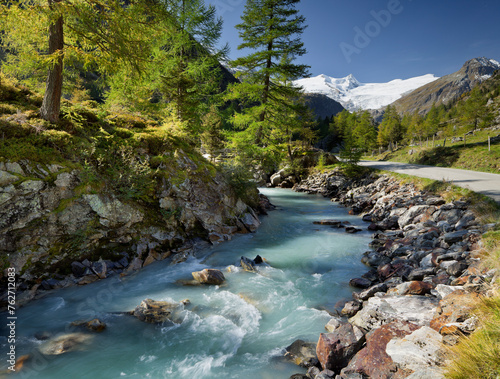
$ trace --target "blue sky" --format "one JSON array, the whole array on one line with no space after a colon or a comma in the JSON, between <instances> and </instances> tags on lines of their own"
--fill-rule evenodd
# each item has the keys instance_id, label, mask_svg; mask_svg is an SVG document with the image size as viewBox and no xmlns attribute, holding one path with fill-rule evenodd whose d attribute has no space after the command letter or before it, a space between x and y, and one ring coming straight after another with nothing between
<instances>
[{"instance_id":1,"label":"blue sky","mask_svg":"<svg viewBox=\"0 0 500 379\"><path fill-rule=\"evenodd\" d=\"M403 79L430 73L441 76L457 71L468 59L483 56L500 61L500 1L494 0L302 0L297 7L306 18L307 29L301 37L309 53L296 61L311 66L310 72L312 76L324 74L336 77L343 77L352 73L360 82L384 82L399 78ZM224 29L221 41L228 42L231 48L231 59L245 54L236 48L241 43L234 25L239 24L246 0L208 0L205 2L214 4L224 20Z\"/></svg>"}]
</instances>

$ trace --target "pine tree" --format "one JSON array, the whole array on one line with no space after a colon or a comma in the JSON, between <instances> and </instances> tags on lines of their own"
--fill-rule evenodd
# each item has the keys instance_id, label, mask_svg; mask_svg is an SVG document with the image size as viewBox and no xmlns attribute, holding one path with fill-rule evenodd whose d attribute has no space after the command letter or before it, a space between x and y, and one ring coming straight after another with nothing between
<instances>
[{"instance_id":1,"label":"pine tree","mask_svg":"<svg viewBox=\"0 0 500 379\"><path fill-rule=\"evenodd\" d=\"M304 105L296 99L301 98L301 89L291 85L291 81L308 75L308 66L293 63L294 59L307 53L300 38L304 28L305 17L298 14L295 7L299 0L247 0L242 18L242 23L236 26L243 41L237 49L251 49L253 52L232 62L232 65L242 69L239 75L243 81L230 87L226 100L239 99L244 110L234 116L233 123L237 129L243 130L242 134L236 137L241 142L250 143L254 145L250 150L259 154L266 154L262 149L266 147L273 149L270 138L277 129L286 127L280 117L283 112L287 112L287 118L292 117L299 121L303 117Z\"/></svg>"}]
</instances>

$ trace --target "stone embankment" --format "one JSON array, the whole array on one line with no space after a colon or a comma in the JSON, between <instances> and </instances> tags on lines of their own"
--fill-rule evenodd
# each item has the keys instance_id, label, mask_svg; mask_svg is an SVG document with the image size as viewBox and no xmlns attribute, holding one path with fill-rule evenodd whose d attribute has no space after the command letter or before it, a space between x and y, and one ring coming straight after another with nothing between
<instances>
[{"instance_id":1,"label":"stone embankment","mask_svg":"<svg viewBox=\"0 0 500 379\"><path fill-rule=\"evenodd\" d=\"M326 326L328 333L321 333L316 348L317 361L309 359L305 366L309 368L307 375L297 374L294 378L335 379L374 378L443 378L442 368L445 363L445 348L458 342L459 338L472 332L476 327L478 321L472 312L475 303L491 291L489 284L499 275L496 271L480 269L481 235L493 225L481 225L466 201L446 202L443 198L417 189L413 184L403 184L385 175L379 176L373 174L357 179L350 179L334 172L311 176L294 187L296 191L321 194L350 208L351 214L359 214L366 223L367 229L373 231L373 239L370 245L371 250L365 253L361 260L370 268L361 278L353 278L350 283L354 289L353 300L346 303L338 317L334 317Z\"/></svg>"},{"instance_id":2,"label":"stone embankment","mask_svg":"<svg viewBox=\"0 0 500 379\"><path fill-rule=\"evenodd\" d=\"M182 261L199 245L213 244L230 239L232 234L254 232L260 224L257 214L270 204L263 197L255 211L240 199L221 173L198 164L186 153L179 149L171 166L157 171L158 181L148 202L130 199L107 189L106 183L100 183L100 189L89 183L84 171L55 164L46 165L25 160L18 162L0 162L0 286L6 288L6 268L15 269L17 288L17 305L21 304L50 290L77 284L82 285L114 275L125 275L157 261L170 257L174 263ZM7 291L1 291L0 308L6 304Z\"/></svg>"}]
</instances>

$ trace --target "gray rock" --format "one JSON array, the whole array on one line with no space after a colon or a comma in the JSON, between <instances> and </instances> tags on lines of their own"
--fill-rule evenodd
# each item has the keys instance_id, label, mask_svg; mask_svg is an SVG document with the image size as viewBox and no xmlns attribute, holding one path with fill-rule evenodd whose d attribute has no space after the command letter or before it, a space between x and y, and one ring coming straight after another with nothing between
<instances>
[{"instance_id":1,"label":"gray rock","mask_svg":"<svg viewBox=\"0 0 500 379\"><path fill-rule=\"evenodd\" d=\"M428 326L430 322L433 318L439 301L438 299L422 296L386 296L382 297L371 297L368 301L363 304L363 309L357 313L354 317L350 318L349 322L364 330L368 331L396 320L408 321L421 326Z\"/></svg>"},{"instance_id":2,"label":"gray rock","mask_svg":"<svg viewBox=\"0 0 500 379\"><path fill-rule=\"evenodd\" d=\"M72 262L71 265L72 272L74 276L78 278L84 276L86 272L88 269L88 267L84 266L82 263L78 262Z\"/></svg>"},{"instance_id":3,"label":"gray rock","mask_svg":"<svg viewBox=\"0 0 500 379\"><path fill-rule=\"evenodd\" d=\"M402 338L392 339L387 345L386 350L387 354L391 357L394 362L404 369L408 370L417 371L432 366L436 366L442 364L444 360L442 337L439 333L429 327L425 326Z\"/></svg>"},{"instance_id":4,"label":"gray rock","mask_svg":"<svg viewBox=\"0 0 500 379\"><path fill-rule=\"evenodd\" d=\"M72 333L59 336L51 339L46 342L39 347L40 352L45 355L60 355L69 352L81 349L90 344L93 338L94 337L88 334L78 333Z\"/></svg>"},{"instance_id":5,"label":"gray rock","mask_svg":"<svg viewBox=\"0 0 500 379\"><path fill-rule=\"evenodd\" d=\"M353 300L346 303L343 308L340 315L344 316L351 317L355 315L362 308L362 304L361 302L357 300Z\"/></svg>"},{"instance_id":6,"label":"gray rock","mask_svg":"<svg viewBox=\"0 0 500 379\"><path fill-rule=\"evenodd\" d=\"M246 212L240 220L241 222L248 231L252 232L252 233L256 231L260 225L260 222L256 215L252 212L253 213Z\"/></svg>"},{"instance_id":7,"label":"gray rock","mask_svg":"<svg viewBox=\"0 0 500 379\"><path fill-rule=\"evenodd\" d=\"M92 263L91 270L101 279L103 279L107 277L107 272L108 270L106 262L101 259L97 262Z\"/></svg>"},{"instance_id":8,"label":"gray rock","mask_svg":"<svg viewBox=\"0 0 500 379\"><path fill-rule=\"evenodd\" d=\"M441 197L429 197L428 199L427 197L426 204L428 205L432 205L437 206L445 204L447 202Z\"/></svg>"},{"instance_id":9,"label":"gray rock","mask_svg":"<svg viewBox=\"0 0 500 379\"><path fill-rule=\"evenodd\" d=\"M54 183L57 187L64 188L71 188L76 180L76 176L72 173L69 173L65 172L58 175Z\"/></svg>"},{"instance_id":10,"label":"gray rock","mask_svg":"<svg viewBox=\"0 0 500 379\"><path fill-rule=\"evenodd\" d=\"M467 263L463 261L459 261L461 262L454 262L446 268L446 270L449 275L457 277L461 275L468 267Z\"/></svg>"},{"instance_id":11,"label":"gray rock","mask_svg":"<svg viewBox=\"0 0 500 379\"><path fill-rule=\"evenodd\" d=\"M441 369L436 367L426 367L428 368L423 368L418 370L406 377L406 379L445 379L445 377Z\"/></svg>"},{"instance_id":12,"label":"gray rock","mask_svg":"<svg viewBox=\"0 0 500 379\"><path fill-rule=\"evenodd\" d=\"M441 284L438 284L433 291L437 297L441 298L441 299L454 292L458 290L462 290L464 286L453 286Z\"/></svg>"},{"instance_id":13,"label":"gray rock","mask_svg":"<svg viewBox=\"0 0 500 379\"><path fill-rule=\"evenodd\" d=\"M23 182L19 185L19 189L21 190L23 195L32 193L36 193L41 191L45 188L45 184L43 181L39 180L28 180Z\"/></svg>"},{"instance_id":14,"label":"gray rock","mask_svg":"<svg viewBox=\"0 0 500 379\"><path fill-rule=\"evenodd\" d=\"M19 180L19 178L18 177L7 172L5 171L1 171L0 169L0 187L6 186Z\"/></svg>"},{"instance_id":15,"label":"gray rock","mask_svg":"<svg viewBox=\"0 0 500 379\"><path fill-rule=\"evenodd\" d=\"M469 233L467 230L460 230L462 231L450 232L452 233L447 233L443 236L444 242L445 242L450 245L454 243L462 241L465 236Z\"/></svg>"},{"instance_id":16,"label":"gray rock","mask_svg":"<svg viewBox=\"0 0 500 379\"><path fill-rule=\"evenodd\" d=\"M184 305L181 303L172 303L164 301L157 301L150 299L144 299L130 314L136 317L141 321L148 323L162 323L168 321L176 323L182 323L181 313L184 309Z\"/></svg>"},{"instance_id":17,"label":"gray rock","mask_svg":"<svg viewBox=\"0 0 500 379\"><path fill-rule=\"evenodd\" d=\"M107 227L129 226L142 221L143 217L142 213L137 209L134 208L129 205L123 203L119 200L113 197L111 197L93 194L87 195L82 195L94 212L95 212L99 215L101 224Z\"/></svg>"},{"instance_id":18,"label":"gray rock","mask_svg":"<svg viewBox=\"0 0 500 379\"><path fill-rule=\"evenodd\" d=\"M310 379L315 379L320 373L320 369L318 367L314 366L312 367L310 367L307 372L307 378Z\"/></svg>"},{"instance_id":19,"label":"gray rock","mask_svg":"<svg viewBox=\"0 0 500 379\"><path fill-rule=\"evenodd\" d=\"M349 281L349 285L356 288L366 289L370 287L372 283L370 280L363 278L354 278Z\"/></svg>"},{"instance_id":20,"label":"gray rock","mask_svg":"<svg viewBox=\"0 0 500 379\"><path fill-rule=\"evenodd\" d=\"M411 272L408 277L408 280L411 281L418 280L422 280L427 276L433 275L436 271L435 268L431 267L432 268L422 269L416 269Z\"/></svg>"},{"instance_id":21,"label":"gray rock","mask_svg":"<svg viewBox=\"0 0 500 379\"><path fill-rule=\"evenodd\" d=\"M358 293L353 294L354 297L359 300L366 300L375 295L376 293L381 292L386 292L387 290L387 284L385 283L379 283L365 290Z\"/></svg>"},{"instance_id":22,"label":"gray rock","mask_svg":"<svg viewBox=\"0 0 500 379\"><path fill-rule=\"evenodd\" d=\"M338 318L334 317L325 325L325 329L330 333L334 332L337 328L341 326L342 324L341 320Z\"/></svg>"},{"instance_id":23,"label":"gray rock","mask_svg":"<svg viewBox=\"0 0 500 379\"><path fill-rule=\"evenodd\" d=\"M6 171L24 176L25 176L25 174L21 166L16 162L6 162L5 165Z\"/></svg>"},{"instance_id":24,"label":"gray rock","mask_svg":"<svg viewBox=\"0 0 500 379\"><path fill-rule=\"evenodd\" d=\"M411 224L414 219L418 216L426 212L431 211L431 213L434 209L427 205L418 205L410 208L399 218L398 223L401 229L402 228L403 228L407 225Z\"/></svg>"},{"instance_id":25,"label":"gray rock","mask_svg":"<svg viewBox=\"0 0 500 379\"><path fill-rule=\"evenodd\" d=\"M322 370L316 377L316 379L333 379L335 375L335 372L331 370Z\"/></svg>"}]
</instances>

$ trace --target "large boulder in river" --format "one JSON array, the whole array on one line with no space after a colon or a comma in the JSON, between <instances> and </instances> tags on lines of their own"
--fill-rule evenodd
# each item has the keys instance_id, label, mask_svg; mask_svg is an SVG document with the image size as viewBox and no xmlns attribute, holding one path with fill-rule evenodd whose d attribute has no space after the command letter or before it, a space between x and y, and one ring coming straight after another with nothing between
<instances>
[{"instance_id":1,"label":"large boulder in river","mask_svg":"<svg viewBox=\"0 0 500 379\"><path fill-rule=\"evenodd\" d=\"M102 321L96 318L89 321L80 320L72 322L71 325L74 326L78 326L87 328L89 330L97 332L101 332L105 330L106 328L106 324Z\"/></svg>"},{"instance_id":2,"label":"large boulder in river","mask_svg":"<svg viewBox=\"0 0 500 379\"><path fill-rule=\"evenodd\" d=\"M132 311L128 313L136 317L141 321L149 323L162 323L166 321L170 321L176 323L181 323L180 314L184 308L183 303L172 303L165 301L157 301L150 299L145 299Z\"/></svg>"},{"instance_id":3,"label":"large boulder in river","mask_svg":"<svg viewBox=\"0 0 500 379\"><path fill-rule=\"evenodd\" d=\"M94 337L88 334L78 333L70 333L53 338L49 340L43 344L39 347L40 352L45 355L58 355L73 351L82 349L92 341L93 338Z\"/></svg>"},{"instance_id":4,"label":"large boulder in river","mask_svg":"<svg viewBox=\"0 0 500 379\"><path fill-rule=\"evenodd\" d=\"M204 269L204 270L193 272L192 273L193 278L201 284L218 285L222 284L225 280L225 278L223 274L220 270L214 269Z\"/></svg>"},{"instance_id":5,"label":"large boulder in river","mask_svg":"<svg viewBox=\"0 0 500 379\"><path fill-rule=\"evenodd\" d=\"M257 269L255 265L256 265L254 260L251 260L251 259L244 256L242 256L240 260L240 264L243 269L244 270L250 272L257 272Z\"/></svg>"},{"instance_id":6,"label":"large boulder in river","mask_svg":"<svg viewBox=\"0 0 500 379\"><path fill-rule=\"evenodd\" d=\"M307 368L315 366L319 363L316 354L316 344L311 342L306 342L302 340L297 340L286 348L285 357L291 360L297 365Z\"/></svg>"}]
</instances>

